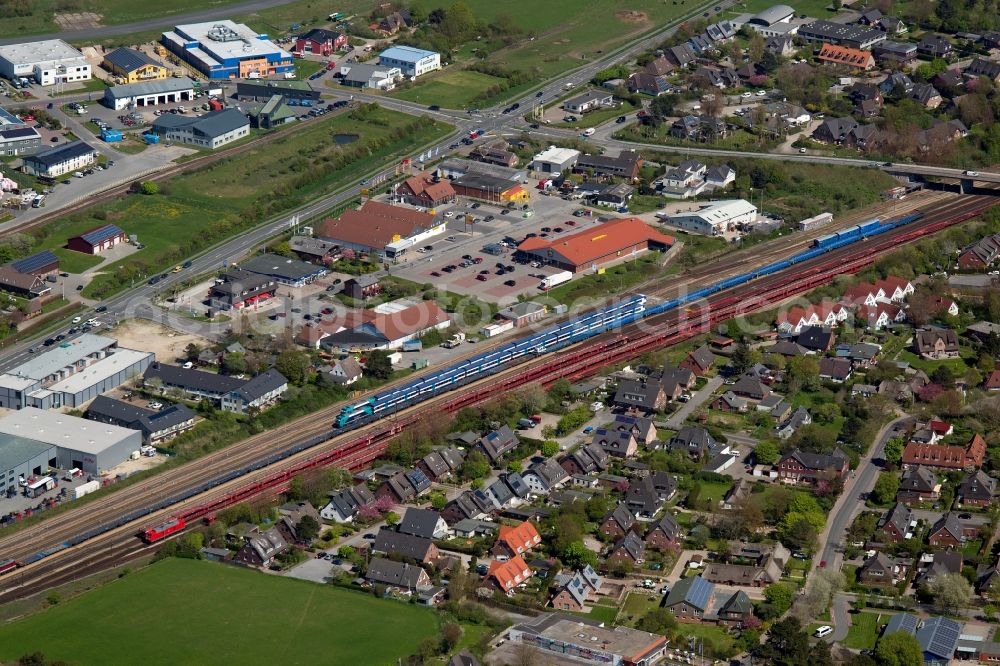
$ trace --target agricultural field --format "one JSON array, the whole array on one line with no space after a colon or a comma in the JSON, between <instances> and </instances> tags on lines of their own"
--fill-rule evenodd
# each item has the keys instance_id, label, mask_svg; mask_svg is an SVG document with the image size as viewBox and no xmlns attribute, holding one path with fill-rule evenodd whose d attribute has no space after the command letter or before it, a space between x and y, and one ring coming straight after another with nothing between
<instances>
[{"instance_id":1,"label":"agricultural field","mask_svg":"<svg viewBox=\"0 0 1000 666\"><path fill-rule=\"evenodd\" d=\"M249 665L330 663L381 666L413 653L421 641L437 632L437 617L429 609L328 586L323 586L214 563L180 559L168 559L26 618L0 628L0 660L15 661L22 655L42 650L47 658L80 665L143 663L147 666L217 663L237 663Z\"/></svg>"},{"instance_id":2,"label":"agricultural field","mask_svg":"<svg viewBox=\"0 0 1000 666\"><path fill-rule=\"evenodd\" d=\"M61 248L69 237L102 223L111 222L138 236L145 248L118 262L105 266L83 294L101 299L135 280L142 280L198 250L225 239L269 217L302 204L312 198L336 191L349 180L357 178L392 156L405 154L447 134L451 126L377 108L362 117L350 113L328 117L231 158L161 183L159 195L130 195L47 224L34 250ZM332 140L333 134L356 135L358 140L341 145Z\"/></svg>"}]
</instances>

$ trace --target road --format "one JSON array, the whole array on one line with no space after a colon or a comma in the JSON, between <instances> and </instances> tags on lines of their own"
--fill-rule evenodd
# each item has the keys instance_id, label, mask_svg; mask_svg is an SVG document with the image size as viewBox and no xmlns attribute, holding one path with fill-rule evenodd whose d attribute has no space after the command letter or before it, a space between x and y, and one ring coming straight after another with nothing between
<instances>
[{"instance_id":1,"label":"road","mask_svg":"<svg viewBox=\"0 0 1000 666\"><path fill-rule=\"evenodd\" d=\"M684 425L686 419L700 407L724 383L724 379L720 376L716 376L709 379L704 387L692 395L688 402L682 404L680 408L668 419L666 423L668 428L672 430L680 430Z\"/></svg>"},{"instance_id":2,"label":"road","mask_svg":"<svg viewBox=\"0 0 1000 666\"><path fill-rule=\"evenodd\" d=\"M180 24L208 21L246 14L287 4L294 0L253 0L249 2L226 4L214 8L181 14L175 14L131 23L105 26L96 28L37 35L0 38L0 45L23 43L28 40L35 41L50 39L61 39L71 42L91 41L110 37L160 29L167 29Z\"/></svg>"}]
</instances>

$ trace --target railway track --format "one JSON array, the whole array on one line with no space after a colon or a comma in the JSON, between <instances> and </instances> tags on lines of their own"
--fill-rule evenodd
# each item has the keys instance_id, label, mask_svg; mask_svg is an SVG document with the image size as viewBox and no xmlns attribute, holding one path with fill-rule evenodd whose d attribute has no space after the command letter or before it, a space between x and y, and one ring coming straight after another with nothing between
<instances>
[{"instance_id":1,"label":"railway track","mask_svg":"<svg viewBox=\"0 0 1000 666\"><path fill-rule=\"evenodd\" d=\"M791 280L783 271L711 297L695 321L687 321L689 310L675 310L626 328L625 335L609 333L562 350L555 358L542 356L466 386L458 393L447 393L396 413L373 426L330 438L320 445L290 456L276 465L233 480L188 501L150 514L141 521L149 524L161 516L184 513L194 518L211 515L220 508L264 492L275 493L285 489L291 476L303 470L333 464L353 469L365 466L380 455L389 441L429 410L451 412L530 382L550 383L559 377L580 378L606 365L708 330L715 322L757 310L829 281L834 275L856 271L872 263L881 253L975 215L993 203L993 197L969 197L946 213L933 214L911 227L835 251L799 266ZM29 594L80 572L73 562L103 562L104 567L148 552L149 546L138 545L136 524L118 528L34 564L7 579L15 584L0 591L0 602ZM336 406L305 418L316 430L305 428L280 435L282 442L299 441L315 433L328 432ZM51 531L31 536L17 548L21 553L54 540ZM149 490L130 499L130 504L150 499ZM93 514L85 516L89 527L100 523ZM211 469L217 475L226 468L216 464ZM108 549L105 557L93 554ZM17 533L4 541L16 541Z\"/></svg>"}]
</instances>

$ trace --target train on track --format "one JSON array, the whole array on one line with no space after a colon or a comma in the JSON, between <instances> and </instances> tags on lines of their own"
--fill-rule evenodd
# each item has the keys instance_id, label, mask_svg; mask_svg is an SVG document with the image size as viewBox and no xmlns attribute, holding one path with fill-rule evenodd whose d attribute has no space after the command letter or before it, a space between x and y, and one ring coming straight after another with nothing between
<instances>
[{"instance_id":1,"label":"train on track","mask_svg":"<svg viewBox=\"0 0 1000 666\"><path fill-rule=\"evenodd\" d=\"M635 295L519 340L512 341L493 350L343 408L328 431L302 441L290 448L227 473L206 483L127 514L58 545L26 557L14 566L29 564L198 495L249 473L269 466L330 439L438 395L497 373L513 362L552 352L632 323L688 305L719 292L774 273L845 246L913 222L924 216L920 212L883 223L876 220L816 240L811 248L793 256L665 302L650 305L646 296ZM279 489L302 469L283 470L200 506L174 516L161 524L143 531L139 534L147 543L155 543L181 531L214 511L246 499L264 490ZM393 433L362 437L305 464L311 467L334 464L360 455L355 462L368 462L375 457L368 450L372 444L391 438ZM620 336L605 345L609 350L626 344L629 338ZM718 308L738 302L737 296L715 304Z\"/></svg>"},{"instance_id":2,"label":"train on track","mask_svg":"<svg viewBox=\"0 0 1000 666\"><path fill-rule=\"evenodd\" d=\"M647 307L647 297L642 295L632 296L530 336L505 344L491 351L471 358L360 402L344 407L336 419L335 427L342 430L362 425L446 391L496 372L501 366L528 356L551 352L645 318L655 316L700 300L713 294L783 270L793 265L807 261L828 252L913 222L921 218L923 213L915 213L884 223L876 219L815 240L812 248L785 259L719 282L668 301Z\"/></svg>"}]
</instances>

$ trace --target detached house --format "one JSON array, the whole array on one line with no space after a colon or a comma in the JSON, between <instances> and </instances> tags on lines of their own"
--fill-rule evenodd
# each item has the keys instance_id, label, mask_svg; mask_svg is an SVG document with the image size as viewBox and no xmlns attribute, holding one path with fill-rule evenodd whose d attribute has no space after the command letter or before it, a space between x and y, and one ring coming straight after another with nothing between
<instances>
[{"instance_id":1,"label":"detached house","mask_svg":"<svg viewBox=\"0 0 1000 666\"><path fill-rule=\"evenodd\" d=\"M722 447L705 428L685 426L667 442L667 447L672 450L679 449L687 452L693 459L698 460L704 457L718 453Z\"/></svg>"},{"instance_id":2,"label":"detached house","mask_svg":"<svg viewBox=\"0 0 1000 666\"><path fill-rule=\"evenodd\" d=\"M364 485L360 484L347 489L331 493L329 503L320 511L320 515L323 519L341 523L351 522L361 508L374 503L377 497Z\"/></svg>"},{"instance_id":3,"label":"detached house","mask_svg":"<svg viewBox=\"0 0 1000 666\"><path fill-rule=\"evenodd\" d=\"M787 483L808 483L814 485L823 482L829 482L842 479L848 470L849 458L841 449L835 448L833 453L829 455L825 454L809 453L798 450L794 450L782 457L777 466L780 479Z\"/></svg>"},{"instance_id":4,"label":"detached house","mask_svg":"<svg viewBox=\"0 0 1000 666\"><path fill-rule=\"evenodd\" d=\"M930 468L918 465L914 465L904 470L901 477L899 489L896 496L897 502L909 505L925 502L934 503L940 498L941 484L936 475Z\"/></svg>"},{"instance_id":5,"label":"detached house","mask_svg":"<svg viewBox=\"0 0 1000 666\"><path fill-rule=\"evenodd\" d=\"M956 497L959 504L967 506L989 507L997 493L997 480L981 470L969 473L964 477L957 490Z\"/></svg>"},{"instance_id":6,"label":"detached house","mask_svg":"<svg viewBox=\"0 0 1000 666\"><path fill-rule=\"evenodd\" d=\"M511 596L518 586L524 583L531 578L533 572L521 556L517 555L506 561L494 560L490 565L485 578L491 582L500 590Z\"/></svg>"},{"instance_id":7,"label":"detached house","mask_svg":"<svg viewBox=\"0 0 1000 666\"><path fill-rule=\"evenodd\" d=\"M373 557L369 562L366 577L368 581L398 588L409 592L413 592L420 588L431 586L431 580L425 570L419 566L395 561L379 557Z\"/></svg>"},{"instance_id":8,"label":"detached house","mask_svg":"<svg viewBox=\"0 0 1000 666\"><path fill-rule=\"evenodd\" d=\"M550 600L550 605L557 610L567 610L577 612L582 612L588 599L597 595L602 587L603 580L589 564L585 568L575 571L572 575L566 574L560 574L555 578L556 592Z\"/></svg>"},{"instance_id":9,"label":"detached house","mask_svg":"<svg viewBox=\"0 0 1000 666\"><path fill-rule=\"evenodd\" d=\"M674 517L668 511L657 521L650 527L645 536L645 540L648 546L664 551L671 550L675 551L680 549L681 530L679 525Z\"/></svg>"},{"instance_id":10,"label":"detached house","mask_svg":"<svg viewBox=\"0 0 1000 666\"><path fill-rule=\"evenodd\" d=\"M974 538L978 533L978 529L975 525L961 521L956 513L948 512L935 523L930 530L928 537L928 543L933 546L940 546L950 548L958 548L970 538Z\"/></svg>"},{"instance_id":11,"label":"detached house","mask_svg":"<svg viewBox=\"0 0 1000 666\"><path fill-rule=\"evenodd\" d=\"M646 543L634 532L630 531L617 540L610 550L606 558L607 563L612 566L620 562L627 562L634 566L641 565L644 561Z\"/></svg>"},{"instance_id":12,"label":"detached house","mask_svg":"<svg viewBox=\"0 0 1000 666\"><path fill-rule=\"evenodd\" d=\"M498 531L497 539L492 550L494 557L501 559L509 559L526 554L542 541L536 527L529 521L525 521L515 526L501 525Z\"/></svg>"},{"instance_id":13,"label":"detached house","mask_svg":"<svg viewBox=\"0 0 1000 666\"><path fill-rule=\"evenodd\" d=\"M753 605L744 591L738 591L732 594L719 594L714 584L699 576L692 576L677 582L664 599L661 605L672 613L677 620L684 622L712 622L739 629L753 614Z\"/></svg>"},{"instance_id":14,"label":"detached house","mask_svg":"<svg viewBox=\"0 0 1000 666\"><path fill-rule=\"evenodd\" d=\"M245 537L245 544L234 556L234 561L254 567L269 567L277 556L289 550L289 545L282 536L277 527L273 527L261 534L255 530Z\"/></svg>"},{"instance_id":15,"label":"detached house","mask_svg":"<svg viewBox=\"0 0 1000 666\"><path fill-rule=\"evenodd\" d=\"M914 336L914 350L924 358L935 360L957 358L959 357L959 343L957 335L953 329L930 328L918 330Z\"/></svg>"},{"instance_id":16,"label":"detached house","mask_svg":"<svg viewBox=\"0 0 1000 666\"><path fill-rule=\"evenodd\" d=\"M648 444L656 439L657 435L657 431L652 419L648 418L624 414L617 414L615 418L612 428L618 431L626 431L632 435L638 443Z\"/></svg>"},{"instance_id":17,"label":"detached house","mask_svg":"<svg viewBox=\"0 0 1000 666\"><path fill-rule=\"evenodd\" d=\"M680 367L689 370L697 376L701 376L708 372L712 367L715 361L715 357L707 345L702 345L701 347L688 353L684 360L680 363Z\"/></svg>"},{"instance_id":18,"label":"detached house","mask_svg":"<svg viewBox=\"0 0 1000 666\"><path fill-rule=\"evenodd\" d=\"M913 529L917 523L914 517L913 511L907 506L898 502L892 509L883 516L879 523L879 529L881 529L887 539L893 543L899 543L905 540L910 539L913 535Z\"/></svg>"},{"instance_id":19,"label":"detached house","mask_svg":"<svg viewBox=\"0 0 1000 666\"><path fill-rule=\"evenodd\" d=\"M857 572L858 581L863 585L874 587L886 587L894 585L905 577L909 569L905 566L901 566L896 559L881 552L878 553L864 562Z\"/></svg>"},{"instance_id":20,"label":"detached house","mask_svg":"<svg viewBox=\"0 0 1000 666\"><path fill-rule=\"evenodd\" d=\"M563 457L558 462L569 475L585 475L604 472L609 467L609 456L605 450L592 442L580 449Z\"/></svg>"},{"instance_id":21,"label":"detached house","mask_svg":"<svg viewBox=\"0 0 1000 666\"><path fill-rule=\"evenodd\" d=\"M484 454L493 466L499 466L503 457L517 447L519 440L509 426L503 425L499 429L484 436L477 442L476 448Z\"/></svg>"},{"instance_id":22,"label":"detached house","mask_svg":"<svg viewBox=\"0 0 1000 666\"><path fill-rule=\"evenodd\" d=\"M627 430L618 430L602 428L598 428L594 432L592 441L613 457L626 458L632 457L636 454L638 446L635 437Z\"/></svg>"}]
</instances>

